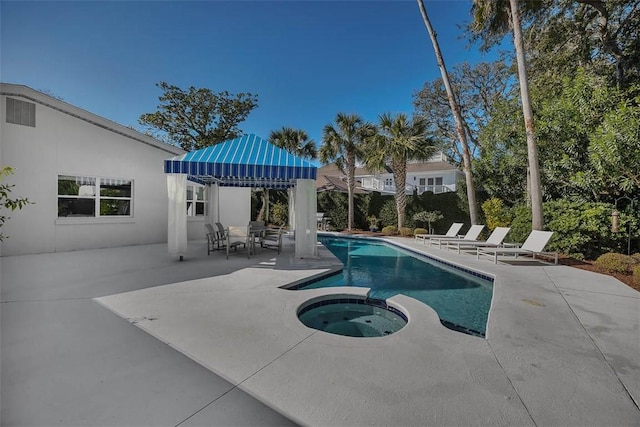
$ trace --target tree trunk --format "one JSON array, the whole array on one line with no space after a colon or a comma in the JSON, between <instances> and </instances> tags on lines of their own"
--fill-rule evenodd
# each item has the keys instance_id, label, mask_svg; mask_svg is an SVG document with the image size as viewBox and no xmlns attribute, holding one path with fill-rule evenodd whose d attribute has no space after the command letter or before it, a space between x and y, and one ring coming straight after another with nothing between
<instances>
[{"instance_id":1,"label":"tree trunk","mask_svg":"<svg viewBox=\"0 0 640 427\"><path fill-rule=\"evenodd\" d=\"M394 197L395 197L398 221L398 230L404 226L406 208L407 200L405 186L406 188L406 160L404 163L398 162L392 162L393 174L396 188Z\"/></svg>"},{"instance_id":2,"label":"tree trunk","mask_svg":"<svg viewBox=\"0 0 640 427\"><path fill-rule=\"evenodd\" d=\"M348 231L352 231L354 220L354 202L355 180L355 153L347 153L346 159L347 175L348 197Z\"/></svg>"},{"instance_id":3,"label":"tree trunk","mask_svg":"<svg viewBox=\"0 0 640 427\"><path fill-rule=\"evenodd\" d=\"M436 57L448 98L450 107L453 113L457 134L462 147L463 169L465 176L470 217L471 224L474 225L478 223L478 214L475 190L471 165L471 157L464 124L464 120L461 114L459 106L456 101L448 76L445 64L437 40L437 36L432 27L422 0L417 0L425 25L432 41Z\"/></svg>"},{"instance_id":4,"label":"tree trunk","mask_svg":"<svg viewBox=\"0 0 640 427\"><path fill-rule=\"evenodd\" d=\"M523 113L525 125L530 179L530 189L532 216L532 230L543 230L542 197L540 174L533 114L530 101L527 72L518 4L518 0L510 0L511 14L515 48L517 57L518 72Z\"/></svg>"},{"instance_id":5,"label":"tree trunk","mask_svg":"<svg viewBox=\"0 0 640 427\"><path fill-rule=\"evenodd\" d=\"M259 212L257 217L256 220L261 221L265 221L265 224L268 224L268 217L269 211L268 213L269 195L269 191L268 187L263 189L262 198L262 205Z\"/></svg>"}]
</instances>

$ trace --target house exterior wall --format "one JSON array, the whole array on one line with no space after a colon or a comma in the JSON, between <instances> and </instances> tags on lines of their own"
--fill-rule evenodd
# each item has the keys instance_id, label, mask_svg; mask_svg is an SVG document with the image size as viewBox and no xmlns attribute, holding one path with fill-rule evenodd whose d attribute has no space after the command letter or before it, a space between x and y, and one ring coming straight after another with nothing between
<instances>
[{"instance_id":1,"label":"house exterior wall","mask_svg":"<svg viewBox=\"0 0 640 427\"><path fill-rule=\"evenodd\" d=\"M226 227L232 226L245 227L249 225L251 212L251 188L246 188L221 187L219 196L220 204L220 222Z\"/></svg>"},{"instance_id":2,"label":"house exterior wall","mask_svg":"<svg viewBox=\"0 0 640 427\"><path fill-rule=\"evenodd\" d=\"M183 153L180 149L161 143L146 136L22 86L2 85L0 100L0 165L13 167L16 174L6 178L5 182L15 185L11 195L26 197L35 204L26 205L22 210L9 213L10 218L2 228L2 233L9 236L0 246L2 256L74 250L166 242L168 202L166 179L162 166L164 159ZM58 217L58 175L90 176L101 177L133 180L131 217ZM36 116L35 127L6 123L6 99L9 92L11 98L36 103ZM113 128L105 129L105 123Z\"/></svg>"},{"instance_id":3,"label":"house exterior wall","mask_svg":"<svg viewBox=\"0 0 640 427\"><path fill-rule=\"evenodd\" d=\"M457 181L465 177L461 171L452 169L448 170L443 170L424 172L408 172L406 182L407 186L406 190L408 194L412 193L415 186L419 195L426 191L432 191L437 193L446 192L455 192L457 187ZM395 184L392 173L383 173L376 176L356 176L356 179L361 181L363 188L369 189L386 193L395 193ZM437 178L442 177L442 185L435 189L427 185L429 178ZM421 186L420 181L421 177L425 179L425 184ZM391 185L388 185L389 180L391 180Z\"/></svg>"}]
</instances>

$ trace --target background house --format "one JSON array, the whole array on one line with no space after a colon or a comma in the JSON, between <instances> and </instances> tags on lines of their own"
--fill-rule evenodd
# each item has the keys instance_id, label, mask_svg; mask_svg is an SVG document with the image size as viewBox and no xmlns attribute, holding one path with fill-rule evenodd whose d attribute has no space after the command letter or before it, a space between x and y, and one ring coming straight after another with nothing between
<instances>
[{"instance_id":1,"label":"background house","mask_svg":"<svg viewBox=\"0 0 640 427\"><path fill-rule=\"evenodd\" d=\"M25 197L34 202L21 210L8 213L11 218L2 228L3 234L10 236L0 246L1 256L167 242L168 201L166 176L163 170L163 161L184 151L25 86L2 83L0 87L0 165L13 167L16 174L5 178L5 182L15 185L11 195ZM187 192L188 235L192 239L204 239L204 220L208 209L207 196L203 187L189 182Z\"/></svg>"},{"instance_id":2,"label":"background house","mask_svg":"<svg viewBox=\"0 0 640 427\"><path fill-rule=\"evenodd\" d=\"M440 152L425 162L408 162L407 167L407 174L406 189L407 194L421 194L426 191L430 191L436 194L457 191L457 181L464 178L464 174ZM382 194L395 194L396 188L391 169L381 172L375 173L363 167L358 167L355 173L357 192L376 191ZM329 190L346 192L346 177L335 164L328 164L318 169L316 184L318 191L325 191Z\"/></svg>"}]
</instances>

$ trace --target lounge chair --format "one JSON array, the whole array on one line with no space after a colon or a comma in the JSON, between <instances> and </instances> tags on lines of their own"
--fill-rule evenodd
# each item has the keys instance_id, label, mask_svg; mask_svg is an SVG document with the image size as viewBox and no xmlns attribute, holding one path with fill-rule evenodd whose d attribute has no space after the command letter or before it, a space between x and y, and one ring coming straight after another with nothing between
<instances>
[{"instance_id":1,"label":"lounge chair","mask_svg":"<svg viewBox=\"0 0 640 427\"><path fill-rule=\"evenodd\" d=\"M536 255L554 256L554 264L558 263L558 252L544 252L543 250L554 232L548 231L543 231L533 230L522 245L520 248L477 248L477 258L479 259L481 255L487 255L492 256L495 264L497 264L499 254L500 255L513 255L517 258L520 255L530 255L535 259Z\"/></svg>"},{"instance_id":2,"label":"lounge chair","mask_svg":"<svg viewBox=\"0 0 640 427\"><path fill-rule=\"evenodd\" d=\"M462 227L464 223L453 223L447 233L443 235L431 234L416 234L414 237L415 241L418 241L419 239L423 240L423 243L426 244L426 241L432 238L455 237Z\"/></svg>"},{"instance_id":3,"label":"lounge chair","mask_svg":"<svg viewBox=\"0 0 640 427\"><path fill-rule=\"evenodd\" d=\"M445 244L452 240L457 240L476 241L483 229L485 225L472 225L465 235L461 238L457 237L449 237L431 238L430 241L431 247L436 243L438 244L438 248L441 248L443 243Z\"/></svg>"},{"instance_id":4,"label":"lounge chair","mask_svg":"<svg viewBox=\"0 0 640 427\"><path fill-rule=\"evenodd\" d=\"M209 255L211 252L219 250L224 249L225 240L225 236L220 234L210 223L205 223L205 228L207 232L206 236L207 238L207 254Z\"/></svg>"},{"instance_id":5,"label":"lounge chair","mask_svg":"<svg viewBox=\"0 0 640 427\"><path fill-rule=\"evenodd\" d=\"M268 229L265 235L262 240L262 247L272 249L276 249L278 254L279 254L282 248L282 239L283 229L284 225L281 225L277 231L272 229Z\"/></svg>"},{"instance_id":6,"label":"lounge chair","mask_svg":"<svg viewBox=\"0 0 640 427\"><path fill-rule=\"evenodd\" d=\"M459 240L448 240L446 246L447 249L456 248L458 253L461 253L461 250L466 250L471 249L475 250L479 247L500 247L504 239L510 230L510 227L496 227L486 241L469 241L461 239Z\"/></svg>"}]
</instances>

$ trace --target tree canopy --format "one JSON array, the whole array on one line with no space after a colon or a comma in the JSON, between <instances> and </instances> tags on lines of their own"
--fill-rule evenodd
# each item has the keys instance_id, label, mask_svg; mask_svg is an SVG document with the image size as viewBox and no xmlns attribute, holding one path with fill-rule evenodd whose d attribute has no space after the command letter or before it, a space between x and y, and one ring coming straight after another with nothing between
<instances>
[{"instance_id":1,"label":"tree canopy","mask_svg":"<svg viewBox=\"0 0 640 427\"><path fill-rule=\"evenodd\" d=\"M147 127L151 132L160 131L162 135L166 135L168 142L173 143L188 151L213 145L243 135L238 125L244 121L252 110L258 106L258 96L250 93L244 93L232 94L226 91L216 92L206 88L189 87L186 91L178 87L165 82L161 82L156 85L164 92L159 98L158 111L141 115L139 119L140 124Z\"/></svg>"}]
</instances>

